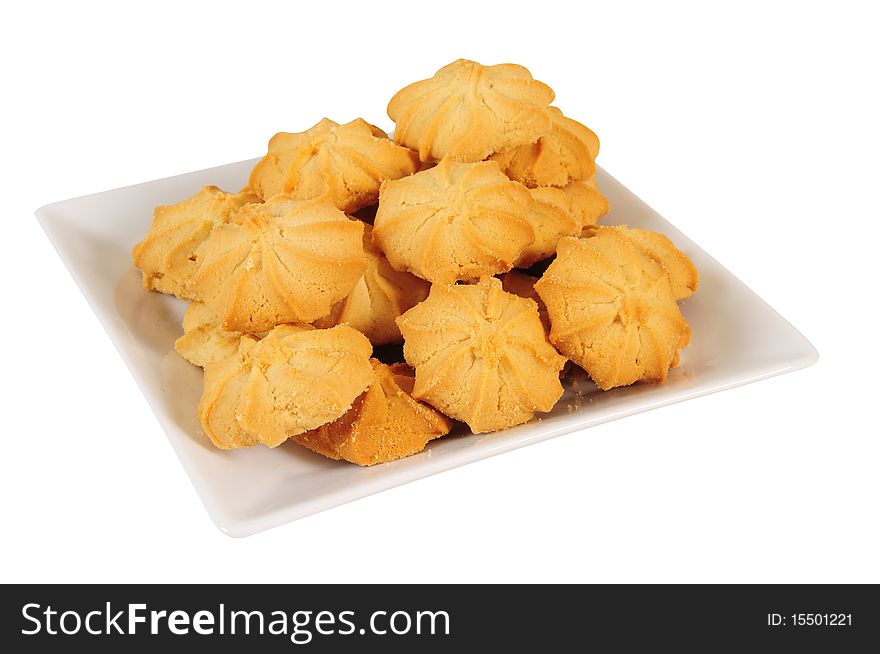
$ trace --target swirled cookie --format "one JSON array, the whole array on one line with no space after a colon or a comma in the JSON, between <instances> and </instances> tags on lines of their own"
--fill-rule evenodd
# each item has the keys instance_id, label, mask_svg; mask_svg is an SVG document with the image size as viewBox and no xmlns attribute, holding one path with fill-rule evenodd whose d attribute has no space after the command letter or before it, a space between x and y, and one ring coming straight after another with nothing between
<instances>
[{"instance_id":1,"label":"swirled cookie","mask_svg":"<svg viewBox=\"0 0 880 654\"><path fill-rule=\"evenodd\" d=\"M676 300L682 300L693 294L698 286L698 271L689 258L675 246L669 238L660 233L648 230L621 226L629 237L636 241L647 253L651 257L664 266L669 274L673 293Z\"/></svg>"},{"instance_id":2,"label":"swirled cookie","mask_svg":"<svg viewBox=\"0 0 880 654\"><path fill-rule=\"evenodd\" d=\"M534 230L535 239L522 253L516 262L515 266L524 268L554 255L560 237L577 235L581 230L581 223L571 210L569 199L563 190L552 187L537 187L529 190L533 200L526 215Z\"/></svg>"},{"instance_id":3,"label":"swirled cookie","mask_svg":"<svg viewBox=\"0 0 880 654\"><path fill-rule=\"evenodd\" d=\"M451 421L431 407L414 399L411 395L415 376L410 367L402 363L391 366L372 360L376 378L368 390L355 400L350 410L335 421L293 437L294 441L324 456L365 466L379 464L413 455L423 450L429 441L446 435L452 427Z\"/></svg>"},{"instance_id":4,"label":"swirled cookie","mask_svg":"<svg viewBox=\"0 0 880 654\"><path fill-rule=\"evenodd\" d=\"M475 433L498 430L526 422L538 411L548 412L562 395L563 389L558 376L566 361L548 342L534 301L503 292L499 279L488 277L473 285L433 285L428 299L404 314L397 321L405 340L404 353L407 362L417 370L413 397L427 402L449 416L467 423Z\"/></svg>"},{"instance_id":5,"label":"swirled cookie","mask_svg":"<svg viewBox=\"0 0 880 654\"><path fill-rule=\"evenodd\" d=\"M402 337L395 321L397 317L427 297L430 284L411 274L394 270L385 257L372 243L372 226L364 225L363 243L367 258L367 269L348 296L334 305L329 315L314 322L316 327L328 327L339 324L347 324L363 333L374 346L402 342Z\"/></svg>"},{"instance_id":6,"label":"swirled cookie","mask_svg":"<svg viewBox=\"0 0 880 654\"><path fill-rule=\"evenodd\" d=\"M531 188L542 186L564 187L574 181L590 179L595 173L595 159L599 151L599 139L589 128L574 120L566 117L555 107L549 107L552 124L550 132L535 142L495 153L490 158L498 161L505 174L512 179L520 182Z\"/></svg>"},{"instance_id":7,"label":"swirled cookie","mask_svg":"<svg viewBox=\"0 0 880 654\"><path fill-rule=\"evenodd\" d=\"M208 364L222 360L233 354L238 348L239 341L243 335L239 332L228 332L221 327L219 317L214 310L201 302L192 302L185 312L182 324L185 333L175 341L175 349L183 358L197 366L204 367Z\"/></svg>"},{"instance_id":8,"label":"swirled cookie","mask_svg":"<svg viewBox=\"0 0 880 654\"><path fill-rule=\"evenodd\" d=\"M583 181L575 181L562 188L568 199L570 212L579 220L582 227L586 228L595 225L599 219L610 211L610 203L599 190L594 178Z\"/></svg>"},{"instance_id":9,"label":"swirled cookie","mask_svg":"<svg viewBox=\"0 0 880 654\"><path fill-rule=\"evenodd\" d=\"M251 193L228 194L215 186L207 186L195 195L174 205L160 206L155 209L152 225L146 237L132 249L134 265L143 272L143 282L146 289L174 295L184 299L195 299L187 285L198 264L196 252L215 226L224 223L246 203L259 202L259 198Z\"/></svg>"},{"instance_id":10,"label":"swirled cookie","mask_svg":"<svg viewBox=\"0 0 880 654\"><path fill-rule=\"evenodd\" d=\"M416 153L391 141L383 131L359 118L342 126L326 118L304 133L278 133L270 141L267 155L253 168L248 188L265 199L279 193L285 193L296 199L310 199L326 194L339 209L349 213L376 202L381 184L385 179L397 179L417 171L418 159Z\"/></svg>"},{"instance_id":11,"label":"swirled cookie","mask_svg":"<svg viewBox=\"0 0 880 654\"><path fill-rule=\"evenodd\" d=\"M461 161L478 162L495 152L534 142L551 131L551 117L548 108L554 97L552 89L533 78L527 68L512 64L485 66L473 61L460 59L440 69L432 78L413 83L399 91L388 104L388 115L396 124L393 140L417 151L422 161L438 161L447 156Z\"/></svg>"},{"instance_id":12,"label":"swirled cookie","mask_svg":"<svg viewBox=\"0 0 880 654\"><path fill-rule=\"evenodd\" d=\"M250 333L266 331L278 324L293 322L311 322L328 314L332 306L350 293L367 268L367 262L362 243L363 223L350 219L327 199L295 200L279 194L263 204L248 205L228 222L215 229L199 250L200 266L191 279L196 294L219 315L224 330Z\"/></svg>"},{"instance_id":13,"label":"swirled cookie","mask_svg":"<svg viewBox=\"0 0 880 654\"><path fill-rule=\"evenodd\" d=\"M217 447L224 449L246 447L260 443L274 447L291 437L337 419L348 411L355 399L372 384L375 376L370 361L371 345L363 335L348 326L339 326L326 330L314 329L308 326L279 325L259 341L248 335L242 337L238 349L233 355L205 367L204 388L198 411L203 430Z\"/></svg>"},{"instance_id":14,"label":"swirled cookie","mask_svg":"<svg viewBox=\"0 0 880 654\"><path fill-rule=\"evenodd\" d=\"M557 257L534 287L546 304L551 325L550 341L567 357L586 370L601 389L628 385L640 380L665 381L669 368L678 363L678 350L689 342L690 330L675 301L668 273L664 267L652 258L622 229L614 227L599 227L591 238L563 238L558 244Z\"/></svg>"},{"instance_id":15,"label":"swirled cookie","mask_svg":"<svg viewBox=\"0 0 880 654\"><path fill-rule=\"evenodd\" d=\"M465 163L444 159L437 166L403 179L384 183L374 224L373 239L395 269L407 271L432 282L444 283L459 280L473 280L509 270L534 240L534 230L527 216L532 198L526 188L503 175L495 162Z\"/></svg>"}]
</instances>

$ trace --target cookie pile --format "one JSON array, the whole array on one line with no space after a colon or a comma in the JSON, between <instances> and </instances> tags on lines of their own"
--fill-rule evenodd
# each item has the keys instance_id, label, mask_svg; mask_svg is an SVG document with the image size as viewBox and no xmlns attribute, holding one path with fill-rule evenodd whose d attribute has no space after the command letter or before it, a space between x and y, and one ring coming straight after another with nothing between
<instances>
[{"instance_id":1,"label":"cookie pile","mask_svg":"<svg viewBox=\"0 0 880 654\"><path fill-rule=\"evenodd\" d=\"M478 434L529 422L537 413L550 411L563 394L561 377L573 361L604 390L641 381L663 382L691 335L677 304L695 291L699 277L691 261L662 234L629 227L596 225L611 208L594 181L599 144L596 134L551 105L555 93L520 65L487 66L461 59L395 93L387 108L395 127L393 139L361 118L344 125L325 119L303 133L277 133L242 191L231 194L211 185L178 204L156 208L149 234L133 248L134 265L142 271L145 288L190 301L175 348L184 358L204 369L204 390L197 412L205 433L217 447L228 449L263 444L273 447L290 440L331 458L368 466L412 455L462 421ZM379 361L376 348L401 343L403 361Z\"/></svg>"}]
</instances>

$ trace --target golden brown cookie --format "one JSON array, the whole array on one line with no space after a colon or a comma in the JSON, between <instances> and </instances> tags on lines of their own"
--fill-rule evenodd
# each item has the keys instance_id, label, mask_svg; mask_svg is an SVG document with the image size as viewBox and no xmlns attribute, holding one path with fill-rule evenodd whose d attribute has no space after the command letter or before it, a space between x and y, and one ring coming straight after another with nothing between
<instances>
[{"instance_id":1,"label":"golden brown cookie","mask_svg":"<svg viewBox=\"0 0 880 654\"><path fill-rule=\"evenodd\" d=\"M546 304L551 325L550 341L565 355L588 372L599 387L605 390L643 380L664 382L669 368L678 363L678 350L689 342L690 330L676 303L666 269L649 256L622 228L598 227L591 238L563 238L559 243L555 260L534 287Z\"/></svg>"},{"instance_id":2,"label":"golden brown cookie","mask_svg":"<svg viewBox=\"0 0 880 654\"><path fill-rule=\"evenodd\" d=\"M293 322L311 322L328 314L332 306L350 293L367 268L367 260L362 246L363 223L350 219L327 199L295 200L280 194L263 204L249 204L228 222L215 229L199 250L200 264L192 279L194 293L219 314L223 330L251 333L266 331L278 324Z\"/></svg>"},{"instance_id":3,"label":"golden brown cookie","mask_svg":"<svg viewBox=\"0 0 880 654\"><path fill-rule=\"evenodd\" d=\"M314 322L316 327L328 327L339 324L347 324L363 333L374 346L402 342L402 337L395 321L397 317L427 297L430 286L428 282L408 273L394 270L385 257L372 243L372 227L365 224L363 242L368 264L366 271L346 298L335 304L329 315Z\"/></svg>"},{"instance_id":4,"label":"golden brown cookie","mask_svg":"<svg viewBox=\"0 0 880 654\"><path fill-rule=\"evenodd\" d=\"M392 142L383 131L359 118L343 126L325 118L304 133L277 133L270 141L267 155L255 166L250 176L249 189L265 199L279 193L285 193L296 199L310 199L326 194L338 208L346 212L351 212L376 202L381 183L387 179L397 179L417 171L418 162L416 153Z\"/></svg>"},{"instance_id":5,"label":"golden brown cookie","mask_svg":"<svg viewBox=\"0 0 880 654\"><path fill-rule=\"evenodd\" d=\"M185 333L175 341L175 349L183 358L197 366L204 367L208 364L225 359L237 351L242 334L238 332L228 332L221 327L219 317L213 309L200 302L192 302L184 314L182 325Z\"/></svg>"},{"instance_id":6,"label":"golden brown cookie","mask_svg":"<svg viewBox=\"0 0 880 654\"><path fill-rule=\"evenodd\" d=\"M503 291L500 280L488 277L473 285L433 285L428 299L397 319L405 340L404 351L407 362L417 370L413 397L427 402L453 418L466 422L475 433L499 430L529 421L537 411L546 412L552 408L564 392L558 376L566 361L547 341L535 302Z\"/></svg>"},{"instance_id":7,"label":"golden brown cookie","mask_svg":"<svg viewBox=\"0 0 880 654\"><path fill-rule=\"evenodd\" d=\"M660 233L642 229L621 226L626 232L629 237L638 242L647 254L664 266L668 271L672 285L673 294L677 300L682 300L690 296L698 289L698 271L689 258L675 246L669 238Z\"/></svg>"},{"instance_id":8,"label":"golden brown cookie","mask_svg":"<svg viewBox=\"0 0 880 654\"><path fill-rule=\"evenodd\" d=\"M214 186L207 186L195 195L174 205L160 206L155 209L152 225L144 240L134 246L132 252L134 265L143 272L143 282L146 289L174 295L184 299L195 299L187 284L199 263L196 254L198 248L215 226L224 223L244 205L250 202L259 202L259 198L249 193L229 194Z\"/></svg>"},{"instance_id":9,"label":"golden brown cookie","mask_svg":"<svg viewBox=\"0 0 880 654\"><path fill-rule=\"evenodd\" d=\"M610 211L610 203L599 190L594 178L588 180L573 182L562 188L569 201L569 209L584 228L594 226L599 219Z\"/></svg>"},{"instance_id":10,"label":"golden brown cookie","mask_svg":"<svg viewBox=\"0 0 880 654\"><path fill-rule=\"evenodd\" d=\"M495 162L462 163L446 158L435 167L403 179L384 183L374 224L373 239L395 269L407 271L432 282L445 283L460 280L473 280L509 270L534 239L534 230L528 218L531 196L526 188L503 175Z\"/></svg>"},{"instance_id":11,"label":"golden brown cookie","mask_svg":"<svg viewBox=\"0 0 880 654\"><path fill-rule=\"evenodd\" d=\"M365 466L379 464L413 455L423 450L429 441L446 435L452 427L451 421L433 408L412 398L411 393L414 382L414 372L405 364L387 365L372 359L376 379L367 391L355 400L350 410L336 421L293 437L296 442L324 456Z\"/></svg>"},{"instance_id":12,"label":"golden brown cookie","mask_svg":"<svg viewBox=\"0 0 880 654\"><path fill-rule=\"evenodd\" d=\"M580 221L571 211L568 197L563 190L552 187L540 187L531 189L532 202L526 215L534 230L535 239L522 253L516 262L515 266L525 268L554 255L560 237L578 235L581 229Z\"/></svg>"},{"instance_id":13,"label":"golden brown cookie","mask_svg":"<svg viewBox=\"0 0 880 654\"><path fill-rule=\"evenodd\" d=\"M461 59L440 69L432 78L413 83L399 91L388 104L388 115L396 124L393 137L396 142L418 151L422 161L438 161L448 156L460 161L474 162L483 160L492 153L537 141L541 137L550 132L551 118L548 108L554 97L552 89L533 78L527 68L512 64L485 66L473 61Z\"/></svg>"},{"instance_id":14,"label":"golden brown cookie","mask_svg":"<svg viewBox=\"0 0 880 654\"><path fill-rule=\"evenodd\" d=\"M490 158L498 161L502 169L508 177L531 188L542 186L564 187L574 181L590 179L595 173L595 159L599 151L599 139L589 128L574 120L566 117L555 107L549 107L552 125L551 131L536 142L494 153Z\"/></svg>"},{"instance_id":15,"label":"golden brown cookie","mask_svg":"<svg viewBox=\"0 0 880 654\"><path fill-rule=\"evenodd\" d=\"M251 336L242 336L238 350L233 355L205 367L204 388L198 411L203 430L217 447L224 449L246 447L260 443L274 448L288 438L335 420L347 412L356 398L372 384L375 376L370 361L371 345L363 335L348 326L339 326L326 330L314 329L308 326L279 325L259 341Z\"/></svg>"}]
</instances>

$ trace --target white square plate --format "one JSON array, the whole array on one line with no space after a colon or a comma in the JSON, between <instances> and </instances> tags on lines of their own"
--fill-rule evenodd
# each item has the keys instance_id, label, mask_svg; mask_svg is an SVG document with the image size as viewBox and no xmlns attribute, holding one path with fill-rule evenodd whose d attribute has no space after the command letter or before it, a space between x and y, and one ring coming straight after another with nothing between
<instances>
[{"instance_id":1,"label":"white square plate","mask_svg":"<svg viewBox=\"0 0 880 654\"><path fill-rule=\"evenodd\" d=\"M683 352L682 363L663 385L643 384L603 393L587 382L568 389L553 411L536 421L493 434L452 436L433 442L425 452L406 459L369 468L329 460L291 443L272 450L262 447L236 451L216 450L201 432L195 410L202 390L201 371L180 358L173 349L186 304L174 298L144 291L140 273L132 267L130 250L148 231L154 206L174 203L213 183L229 191L242 188L255 159L51 204L36 211L38 219L143 390L215 524L230 536L245 536L386 489L483 458L628 415L806 367L817 360L817 352L801 334L717 262L605 172L598 170L598 182L614 208L603 224L624 223L663 232L691 257L700 272L700 290L683 304L683 311L693 330L693 341Z\"/></svg>"}]
</instances>

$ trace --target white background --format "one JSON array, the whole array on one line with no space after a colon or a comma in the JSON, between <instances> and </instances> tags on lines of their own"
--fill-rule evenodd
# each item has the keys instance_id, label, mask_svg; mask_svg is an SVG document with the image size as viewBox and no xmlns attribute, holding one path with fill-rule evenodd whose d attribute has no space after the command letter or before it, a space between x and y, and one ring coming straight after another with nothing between
<instances>
[{"instance_id":1,"label":"white background","mask_svg":"<svg viewBox=\"0 0 880 654\"><path fill-rule=\"evenodd\" d=\"M880 582L878 303L878 21L857 3L734 3L724 12L703 3L461 3L144 3L139 11L123 3L18 3L6 8L0 51L4 81L0 150L3 183L2 330L3 353L0 581L328 582L333 581ZM596 130L603 142L599 163L719 260L809 337L822 356L813 368L590 429L435 476L242 540L229 539L213 526L134 381L32 216L46 202L254 157L277 130L303 131L325 115L344 122L359 116L390 130L384 106L396 90L461 56L487 63L518 62L556 90L558 107Z\"/></svg>"}]
</instances>

